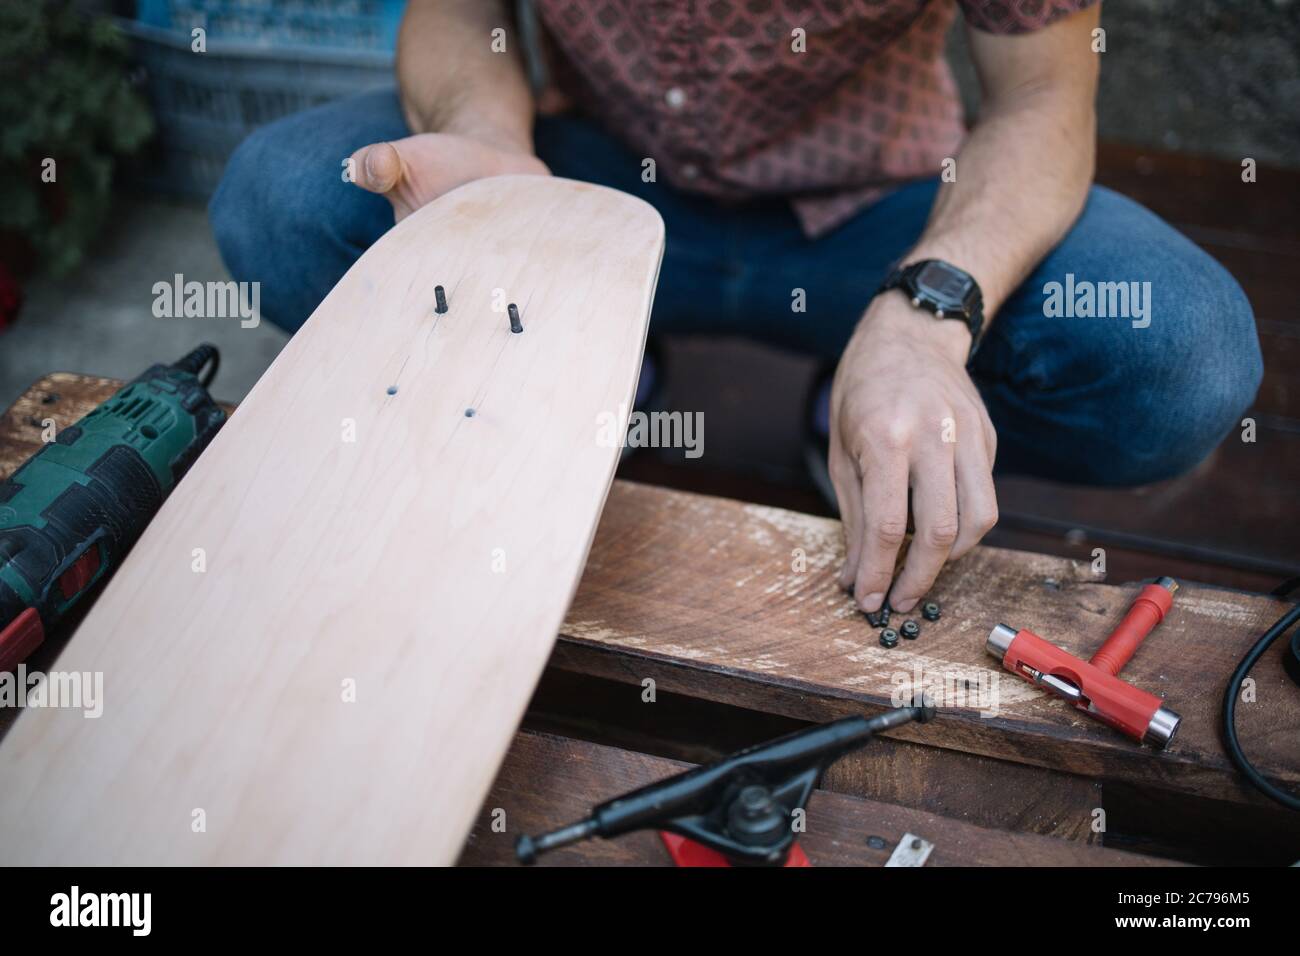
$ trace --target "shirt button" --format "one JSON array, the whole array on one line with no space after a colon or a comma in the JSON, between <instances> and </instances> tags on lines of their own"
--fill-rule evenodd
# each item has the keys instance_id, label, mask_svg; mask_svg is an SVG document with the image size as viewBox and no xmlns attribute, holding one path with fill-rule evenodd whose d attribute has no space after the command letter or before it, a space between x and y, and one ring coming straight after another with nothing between
<instances>
[{"instance_id":1,"label":"shirt button","mask_svg":"<svg viewBox=\"0 0 1300 956\"><path fill-rule=\"evenodd\" d=\"M681 169L682 175L689 180L693 180L697 178L700 171L698 166L693 163L685 163Z\"/></svg>"},{"instance_id":2,"label":"shirt button","mask_svg":"<svg viewBox=\"0 0 1300 956\"><path fill-rule=\"evenodd\" d=\"M672 87L665 92L665 100L670 109L677 110L682 109L685 105L687 98L686 92L681 87Z\"/></svg>"}]
</instances>

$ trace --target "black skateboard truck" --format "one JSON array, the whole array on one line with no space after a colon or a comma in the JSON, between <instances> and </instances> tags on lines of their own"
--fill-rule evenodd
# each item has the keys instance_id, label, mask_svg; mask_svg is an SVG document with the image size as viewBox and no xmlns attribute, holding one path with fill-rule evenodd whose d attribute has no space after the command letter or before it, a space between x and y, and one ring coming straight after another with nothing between
<instances>
[{"instance_id":1,"label":"black skateboard truck","mask_svg":"<svg viewBox=\"0 0 1300 956\"><path fill-rule=\"evenodd\" d=\"M760 744L612 799L594 807L586 818L539 836L521 836L516 843L516 854L521 863L532 864L540 854L593 837L611 838L643 829L659 829L678 865L788 866L808 864L796 844L796 813L803 810L827 767L846 753L861 747L875 734L912 721L927 722L936 714L932 703L924 700L921 705L902 707L875 717L848 717Z\"/></svg>"}]
</instances>

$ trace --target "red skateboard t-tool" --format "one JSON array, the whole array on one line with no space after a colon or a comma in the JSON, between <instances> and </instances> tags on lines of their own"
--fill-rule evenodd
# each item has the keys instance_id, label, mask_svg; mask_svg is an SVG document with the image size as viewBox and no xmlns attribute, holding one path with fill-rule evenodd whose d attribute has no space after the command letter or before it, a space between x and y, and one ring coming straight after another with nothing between
<instances>
[{"instance_id":1,"label":"red skateboard t-tool","mask_svg":"<svg viewBox=\"0 0 1300 956\"><path fill-rule=\"evenodd\" d=\"M1002 660L1004 668L1066 700L1078 709L1139 741L1163 749L1174 736L1181 717L1163 704L1162 698L1134 687L1117 676L1152 630L1161 622L1171 606L1178 584L1172 578L1164 577L1144 587L1121 622L1089 661L1080 660L1028 630L1016 630L1002 623L994 627L987 640L987 652Z\"/></svg>"},{"instance_id":2,"label":"red skateboard t-tool","mask_svg":"<svg viewBox=\"0 0 1300 956\"><path fill-rule=\"evenodd\" d=\"M874 717L848 717L758 745L609 800L593 808L585 818L540 836L521 836L516 843L516 857L526 865L535 862L539 854L597 836L607 839L638 830L657 829L676 866L704 867L754 866L801 867L812 865L795 841L797 815L805 808L825 769L841 756L866 744L874 734L912 721L925 722L933 718L936 707L923 698L918 705L897 708Z\"/></svg>"}]
</instances>

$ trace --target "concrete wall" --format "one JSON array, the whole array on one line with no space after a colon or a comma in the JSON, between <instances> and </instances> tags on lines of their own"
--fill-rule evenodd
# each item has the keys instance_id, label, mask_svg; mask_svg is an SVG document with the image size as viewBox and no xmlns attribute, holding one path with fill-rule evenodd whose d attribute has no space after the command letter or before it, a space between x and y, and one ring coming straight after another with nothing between
<instances>
[{"instance_id":1,"label":"concrete wall","mask_svg":"<svg viewBox=\"0 0 1300 956\"><path fill-rule=\"evenodd\" d=\"M1253 156L1260 164L1300 167L1300 0L1110 0L1103 5L1102 25L1106 32L1106 51L1103 55L1099 101L1100 136L1105 139L1236 160ZM953 35L950 52L970 111L976 103L977 87L967 54L960 18Z\"/></svg>"}]
</instances>

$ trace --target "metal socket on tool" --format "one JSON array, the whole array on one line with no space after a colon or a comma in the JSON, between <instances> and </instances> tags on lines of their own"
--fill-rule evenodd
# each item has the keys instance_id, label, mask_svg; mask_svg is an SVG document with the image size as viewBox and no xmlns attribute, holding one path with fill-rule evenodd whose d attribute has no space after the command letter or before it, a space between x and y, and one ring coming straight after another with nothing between
<instances>
[{"instance_id":1,"label":"metal socket on tool","mask_svg":"<svg viewBox=\"0 0 1300 956\"><path fill-rule=\"evenodd\" d=\"M1180 715L1166 707L1161 706L1155 712L1151 718L1143 738L1143 742L1157 748L1163 748L1167 746L1175 734L1181 722Z\"/></svg>"},{"instance_id":2,"label":"metal socket on tool","mask_svg":"<svg viewBox=\"0 0 1300 956\"><path fill-rule=\"evenodd\" d=\"M1007 652L1018 633L1016 630L1004 624L998 624L991 630L986 643L987 652L1001 660L1005 657Z\"/></svg>"}]
</instances>

